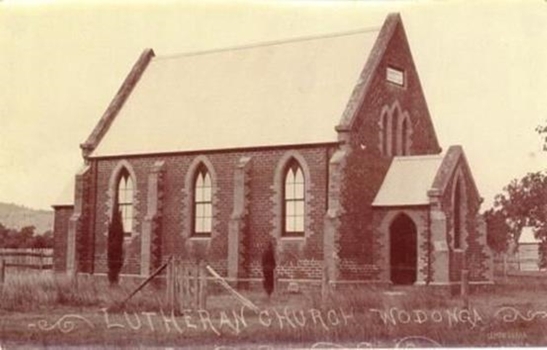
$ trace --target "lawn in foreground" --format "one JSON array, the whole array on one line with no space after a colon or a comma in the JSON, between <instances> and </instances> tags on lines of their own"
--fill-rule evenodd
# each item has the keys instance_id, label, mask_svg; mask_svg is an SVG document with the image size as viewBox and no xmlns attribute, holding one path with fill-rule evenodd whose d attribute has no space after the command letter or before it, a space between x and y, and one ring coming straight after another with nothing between
<instances>
[{"instance_id":1,"label":"lawn in foreground","mask_svg":"<svg viewBox=\"0 0 547 350\"><path fill-rule=\"evenodd\" d=\"M394 347L400 345L437 346L474 346L547 345L547 339L543 331L547 323L547 298L543 296L547 283L541 278L535 277L531 279L513 278L486 290L476 292L470 298L467 310L459 298L422 290L389 291L370 288L355 288L334 292L325 305L321 305L318 290L306 291L299 294L276 293L270 300L260 290L243 293L259 307L259 312L250 310L225 293L218 292L208 297L207 310L184 310L180 313L172 313L163 300L163 292L149 288L130 302L124 310L110 311L106 309L125 296L131 286L113 290L93 282L81 283L64 291L66 281L33 281L34 294L26 294L26 283L10 287L4 285L2 293L11 304L2 301L0 338L5 345L29 345L158 346L177 346L213 348L220 346L233 346L255 348L265 345L281 348L292 346L307 347L326 347L338 345L351 348L372 346ZM17 288L21 292L9 294L8 288Z\"/></svg>"}]
</instances>

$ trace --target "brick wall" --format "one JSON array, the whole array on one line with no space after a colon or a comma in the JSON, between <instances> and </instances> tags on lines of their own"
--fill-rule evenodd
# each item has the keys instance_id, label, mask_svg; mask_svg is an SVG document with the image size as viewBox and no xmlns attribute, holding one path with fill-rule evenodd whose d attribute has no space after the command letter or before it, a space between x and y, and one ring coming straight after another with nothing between
<instances>
[{"instance_id":1,"label":"brick wall","mask_svg":"<svg viewBox=\"0 0 547 350\"><path fill-rule=\"evenodd\" d=\"M327 165L334 146L325 145L289 149L279 148L228 152L132 157L122 159L106 159L94 160L97 171L96 180L94 231L95 241L95 272L106 273L106 245L112 198L108 188L113 184L112 178L122 163L131 168L135 178L135 211L134 236L124 243L126 261L122 273L127 274L140 274L142 221L147 210L147 180L154 163L164 161L162 180L163 188L161 221L162 241L161 255L164 262L171 255L177 255L190 260L205 259L220 273L227 275L228 239L229 226L234 204L234 172L241 158L249 157L251 163L248 188L249 212L245 217L246 229L245 249L248 253L245 262L250 277L261 277L261 271L255 267L260 264L262 253L271 239L276 242L280 277L309 278L319 278L323 260L323 221L326 209ZM279 238L275 232L276 221L281 219L272 211L276 201L274 180L279 164L289 154L296 154L305 162L309 175L306 195L307 201L306 238ZM190 202L187 198L187 175L198 157L206 160L213 169L216 189L213 196L213 230L211 238L190 238L189 234L191 218L187 214L187 207Z\"/></svg>"},{"instance_id":2,"label":"brick wall","mask_svg":"<svg viewBox=\"0 0 547 350\"><path fill-rule=\"evenodd\" d=\"M54 251L53 266L54 271L59 272L66 272L66 262L67 240L69 220L73 212L73 206L54 206L54 238L53 247Z\"/></svg>"},{"instance_id":3,"label":"brick wall","mask_svg":"<svg viewBox=\"0 0 547 350\"><path fill-rule=\"evenodd\" d=\"M461 157L457 163L454 174L447 184L445 192L442 199L442 207L446 215L448 241L450 257L450 280L455 281L460 280L461 273L461 269L465 268L469 270L469 277L470 281L484 281L488 280L489 261L490 257L487 250L485 233L480 230L480 226L481 222L479 212L481 199L473 186L473 180L467 164ZM462 223L462 256L458 256L458 251L454 252L454 208L453 206L455 182L458 177L463 185L464 193L462 206L465 219Z\"/></svg>"},{"instance_id":4,"label":"brick wall","mask_svg":"<svg viewBox=\"0 0 547 350\"><path fill-rule=\"evenodd\" d=\"M381 154L380 120L383 109L397 103L403 111L409 114L412 132L410 139L410 154L414 155L439 153L440 151L423 93L402 26L397 25L383 57L372 77L371 85L347 137L349 150L343 176L343 186L341 198L343 213L339 235L339 249L338 256L342 258L341 266L349 267L340 270L340 279L379 279L379 269L374 266L373 257L377 255L374 251L375 247L372 237L372 211L371 204L380 187L391 162L391 158ZM389 65L405 70L406 85L403 87L387 82L385 78L386 70Z\"/></svg>"}]
</instances>

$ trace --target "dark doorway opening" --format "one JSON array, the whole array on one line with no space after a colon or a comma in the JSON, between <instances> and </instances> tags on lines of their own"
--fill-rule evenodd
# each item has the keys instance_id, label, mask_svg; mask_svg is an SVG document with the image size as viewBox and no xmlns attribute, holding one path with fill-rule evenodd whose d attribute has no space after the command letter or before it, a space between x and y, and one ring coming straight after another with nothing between
<instances>
[{"instance_id":1,"label":"dark doorway opening","mask_svg":"<svg viewBox=\"0 0 547 350\"><path fill-rule=\"evenodd\" d=\"M413 221L405 214L401 214L394 220L390 226L390 260L391 280L393 284L408 285L415 283L417 276L417 236L416 227Z\"/></svg>"}]
</instances>

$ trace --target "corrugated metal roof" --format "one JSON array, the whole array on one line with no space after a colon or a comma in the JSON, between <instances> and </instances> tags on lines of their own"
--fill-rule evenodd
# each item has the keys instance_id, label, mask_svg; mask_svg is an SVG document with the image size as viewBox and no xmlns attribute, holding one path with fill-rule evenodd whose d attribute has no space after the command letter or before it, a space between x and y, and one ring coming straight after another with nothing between
<instances>
[{"instance_id":1,"label":"corrugated metal roof","mask_svg":"<svg viewBox=\"0 0 547 350\"><path fill-rule=\"evenodd\" d=\"M402 156L394 157L392 162L380 189L372 205L375 206L401 206L429 204L429 199L427 193L432 187L433 182L438 170L442 163L443 159L443 155L427 155L425 156Z\"/></svg>"},{"instance_id":2,"label":"corrugated metal roof","mask_svg":"<svg viewBox=\"0 0 547 350\"><path fill-rule=\"evenodd\" d=\"M348 33L222 50L166 57L153 58L108 131L91 156L104 156L267 146L332 142L338 140L334 128L339 121L377 37L380 27Z\"/></svg>"}]
</instances>

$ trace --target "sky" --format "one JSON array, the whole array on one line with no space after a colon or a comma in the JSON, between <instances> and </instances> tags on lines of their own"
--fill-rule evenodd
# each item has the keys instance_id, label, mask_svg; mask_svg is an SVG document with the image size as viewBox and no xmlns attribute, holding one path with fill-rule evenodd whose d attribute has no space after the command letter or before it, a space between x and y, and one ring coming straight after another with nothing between
<instances>
[{"instance_id":1,"label":"sky","mask_svg":"<svg viewBox=\"0 0 547 350\"><path fill-rule=\"evenodd\" d=\"M4 1L0 3L0 202L15 203L38 209L49 209L74 182L74 174L83 162L79 146L88 136L144 48L153 48L158 56L360 29L379 23L391 12L400 12L439 141L445 150L455 143L463 146L478 188L485 200L481 209L489 209L494 198L512 179L547 168L547 152L542 151L541 139L535 131L536 126L547 121L547 1L428 1L380 2L366 1L161 1Z\"/></svg>"}]
</instances>

